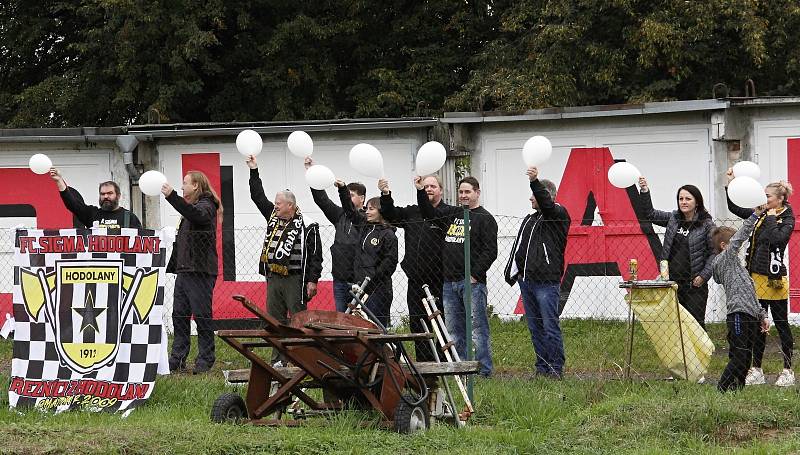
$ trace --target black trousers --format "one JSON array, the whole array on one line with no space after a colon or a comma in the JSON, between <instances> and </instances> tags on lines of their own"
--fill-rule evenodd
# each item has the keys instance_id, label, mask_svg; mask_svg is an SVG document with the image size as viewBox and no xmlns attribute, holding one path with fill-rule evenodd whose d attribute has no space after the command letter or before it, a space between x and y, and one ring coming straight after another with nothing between
<instances>
[{"instance_id":1,"label":"black trousers","mask_svg":"<svg viewBox=\"0 0 800 455\"><path fill-rule=\"evenodd\" d=\"M443 285L443 279L441 275L436 273L427 275L408 275L407 303L408 307L410 322L410 329L412 333L423 333L424 331L420 318L428 322L428 316L421 301L427 296L421 287L426 284L429 286L431 294L436 298L436 306L439 310L444 321L444 308L442 299ZM436 361L428 340L415 342L415 359L417 362L428 361ZM445 360L440 353L441 361Z\"/></svg>"},{"instance_id":2,"label":"black trousers","mask_svg":"<svg viewBox=\"0 0 800 455\"><path fill-rule=\"evenodd\" d=\"M758 300L765 311L769 309L780 339L784 368L791 368L793 345L793 337L788 320L788 300L784 299L780 300ZM756 338L753 353L753 367L761 368L766 342L766 334L759 332Z\"/></svg>"},{"instance_id":3,"label":"black trousers","mask_svg":"<svg viewBox=\"0 0 800 455\"><path fill-rule=\"evenodd\" d=\"M195 360L195 367L202 366L211 367L215 361L215 345L212 316L212 297L216 276L200 273L178 273L176 277L173 301L172 315L174 330L174 338L169 362L174 365L184 365L190 349L190 319L193 315L197 326L198 338L198 354Z\"/></svg>"},{"instance_id":4,"label":"black trousers","mask_svg":"<svg viewBox=\"0 0 800 455\"><path fill-rule=\"evenodd\" d=\"M728 340L729 344L729 361L718 383L718 389L722 392L742 389L745 384L745 379L750 366L750 362L753 350L754 341L760 332L758 319L746 313L737 312L727 315Z\"/></svg>"},{"instance_id":5,"label":"black trousers","mask_svg":"<svg viewBox=\"0 0 800 455\"><path fill-rule=\"evenodd\" d=\"M704 320L705 316L708 296L708 286L706 282L701 287L693 287L691 281L680 280L675 282L678 284L677 297L680 304L697 320L701 327L705 330L705 324Z\"/></svg>"}]
</instances>

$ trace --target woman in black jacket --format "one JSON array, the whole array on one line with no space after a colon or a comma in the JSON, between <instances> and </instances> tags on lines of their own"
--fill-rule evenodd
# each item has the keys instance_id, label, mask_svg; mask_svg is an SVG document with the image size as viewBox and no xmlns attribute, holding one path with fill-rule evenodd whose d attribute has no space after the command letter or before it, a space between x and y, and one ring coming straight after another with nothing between
<instances>
[{"instance_id":1,"label":"woman in black jacket","mask_svg":"<svg viewBox=\"0 0 800 455\"><path fill-rule=\"evenodd\" d=\"M216 234L218 217L222 214L221 202L211 186L207 177L201 172L191 170L184 178L182 184L183 197L179 196L167 182L162 187L162 192L168 201L181 216L173 251L167 267L167 272L176 274L173 302L172 316L174 329L174 340L169 359L169 371L180 371L186 369L186 361L190 348L190 319L193 315L197 325L199 350L193 370L194 374L207 372L215 363L215 345L212 321L212 297L218 271L218 260L216 248Z\"/></svg>"},{"instance_id":2,"label":"woman in black jacket","mask_svg":"<svg viewBox=\"0 0 800 455\"><path fill-rule=\"evenodd\" d=\"M371 279L363 291L369 295L366 306L377 318L384 327L389 327L390 321L390 311L393 298L393 289L392 276L398 264L398 243L394 228L386 223L380 212L380 198L376 197L369 199L366 204L366 212L356 211L350 198L340 191L340 198L342 207L351 218L354 225L360 229L360 239L354 256L354 278L356 284L361 284L366 276ZM336 187L344 186L344 182L337 180Z\"/></svg>"},{"instance_id":3,"label":"woman in black jacket","mask_svg":"<svg viewBox=\"0 0 800 455\"><path fill-rule=\"evenodd\" d=\"M654 209L646 179L640 176L639 182L640 194L639 198L640 206L646 220L658 226L667 227L664 236L662 255L659 259L668 261L669 279L678 283L677 297L680 303L697 321L705 329L704 321L708 296L708 281L711 277L714 249L711 240L711 232L716 226L705 207L700 189L693 185L682 185L676 194L678 209L671 212L667 212Z\"/></svg>"},{"instance_id":4,"label":"woman in black jacket","mask_svg":"<svg viewBox=\"0 0 800 455\"><path fill-rule=\"evenodd\" d=\"M775 384L779 386L793 386L795 382L794 374L791 368L793 345L793 338L788 320L788 305L789 289L787 277L787 270L784 260L787 245L794 229L795 221L793 211L787 200L793 190L790 182L780 181L766 185L767 204L760 216L750 237L745 260L746 266L754 282L757 297L765 311L769 309L780 338L784 369ZM746 385L765 384L765 379L762 368L762 362L766 340L766 333L759 332L753 346L753 363L745 381ZM728 196L727 203L730 212L745 219L752 215L755 210L740 207L733 203ZM727 173L729 183L734 177L730 168Z\"/></svg>"}]
</instances>

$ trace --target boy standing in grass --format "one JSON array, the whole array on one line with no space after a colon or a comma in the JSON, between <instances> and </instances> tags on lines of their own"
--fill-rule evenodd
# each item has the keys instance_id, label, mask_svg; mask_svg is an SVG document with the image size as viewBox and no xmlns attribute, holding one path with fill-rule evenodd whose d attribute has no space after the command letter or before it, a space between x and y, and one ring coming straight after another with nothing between
<instances>
[{"instance_id":1,"label":"boy standing in grass","mask_svg":"<svg viewBox=\"0 0 800 455\"><path fill-rule=\"evenodd\" d=\"M712 230L712 241L718 253L713 262L713 276L715 281L724 286L727 303L727 319L729 350L729 361L718 383L718 389L723 392L742 389L745 384L745 378L750 366L754 342L757 336L760 322L761 331L766 332L769 326L764 310L759 303L755 293L754 285L751 277L741 262L738 254L744 242L750 235L759 216L763 210L763 206L755 209L753 215L746 219L743 226L737 231L729 227L720 227Z\"/></svg>"}]
</instances>

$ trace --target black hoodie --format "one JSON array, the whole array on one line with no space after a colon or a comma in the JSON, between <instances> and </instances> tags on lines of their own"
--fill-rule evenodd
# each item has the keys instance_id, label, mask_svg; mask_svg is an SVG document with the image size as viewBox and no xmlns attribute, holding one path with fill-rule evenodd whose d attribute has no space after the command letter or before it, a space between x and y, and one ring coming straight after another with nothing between
<instances>
[{"instance_id":1,"label":"black hoodie","mask_svg":"<svg viewBox=\"0 0 800 455\"><path fill-rule=\"evenodd\" d=\"M328 220L334 225L335 231L334 241L330 249L332 261L331 273L334 279L354 283L353 272L353 260L359 240L360 232L346 212L330 200L324 190L311 189L313 199ZM343 192L350 198L349 189L345 186L338 189L341 198ZM363 209L358 210L363 213Z\"/></svg>"},{"instance_id":2,"label":"black hoodie","mask_svg":"<svg viewBox=\"0 0 800 455\"><path fill-rule=\"evenodd\" d=\"M381 213L388 222L405 230L405 252L401 267L408 276L434 276L442 274L442 251L444 244L445 229L437 223L424 220L419 205L411 205L404 207L396 207L391 194L387 195L381 195ZM447 210L451 207L442 200L436 209ZM423 197L427 198L427 193L423 189L418 191L417 198Z\"/></svg>"},{"instance_id":3,"label":"black hoodie","mask_svg":"<svg viewBox=\"0 0 800 455\"><path fill-rule=\"evenodd\" d=\"M385 224L371 223L367 222L366 215L362 210L356 211L350 198L349 192L340 191L340 200L344 211L359 230L359 242L356 248L353 266L354 274L354 283L361 284L366 276L371 278L364 291L368 294L379 292L391 300L393 283L391 279L398 263L398 243L394 228Z\"/></svg>"},{"instance_id":4,"label":"black hoodie","mask_svg":"<svg viewBox=\"0 0 800 455\"><path fill-rule=\"evenodd\" d=\"M446 282L463 281L465 268L464 247L465 235L464 222L464 211L463 207L447 206L434 208L424 192L418 192L418 204L425 220L433 221L440 225L445 231L443 254L443 277ZM495 219L485 208L479 206L470 210L470 265L471 275L480 283L487 284L487 273L492 264L496 260L498 252L497 243L498 227Z\"/></svg>"}]
</instances>

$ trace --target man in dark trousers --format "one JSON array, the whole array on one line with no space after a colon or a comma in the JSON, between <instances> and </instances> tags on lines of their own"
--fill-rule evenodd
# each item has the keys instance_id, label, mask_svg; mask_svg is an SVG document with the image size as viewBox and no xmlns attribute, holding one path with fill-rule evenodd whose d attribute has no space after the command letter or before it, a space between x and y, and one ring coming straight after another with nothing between
<instances>
[{"instance_id":1,"label":"man in dark trousers","mask_svg":"<svg viewBox=\"0 0 800 455\"><path fill-rule=\"evenodd\" d=\"M445 230L443 253L443 300L446 317L446 324L455 344L457 350L462 359L466 357L466 340L469 335L475 340L475 356L480 364L480 376L488 378L493 374L489 325L487 309L488 300L487 281L487 272L497 257L497 237L498 227L495 219L480 203L480 187L477 178L469 176L459 180L458 192L460 208L451 206L434 208L428 198L421 197L418 191L418 202L424 219L435 222ZM465 231L464 207L468 207L470 215L470 252L472 315L466 315L465 255L464 251ZM473 334L466 333L466 317L471 317L473 324ZM421 182L416 182L417 188L422 188Z\"/></svg>"},{"instance_id":2,"label":"man in dark trousers","mask_svg":"<svg viewBox=\"0 0 800 455\"><path fill-rule=\"evenodd\" d=\"M295 195L289 189L277 192L274 203L266 197L261 181L255 156L250 155L245 162L250 169L249 185L251 198L267 222L267 230L259 261L259 273L265 276L267 281L267 305L269 314L283 324L288 322L288 314L294 314L306 310L308 301L316 295L318 282L322 269L322 248L319 233L318 224L305 219L297 206ZM281 360L277 351L273 350L272 361L276 363Z\"/></svg>"},{"instance_id":3,"label":"man in dark trousers","mask_svg":"<svg viewBox=\"0 0 800 455\"><path fill-rule=\"evenodd\" d=\"M332 260L333 289L336 311L345 312L348 304L351 300L350 290L354 280L353 260L355 256L359 240L360 233L357 227L353 225L352 218L347 215L344 209L331 201L324 190L317 190L312 188L311 191L314 201L326 217L333 225L335 229L335 239L330 249ZM362 183L352 182L341 188L338 188L339 192L347 191L352 202L357 211L363 213L366 193L366 188ZM313 159L307 156L304 163L306 170L313 165Z\"/></svg>"},{"instance_id":4,"label":"man in dark trousers","mask_svg":"<svg viewBox=\"0 0 800 455\"><path fill-rule=\"evenodd\" d=\"M529 167L527 171L532 192L530 199L531 205L535 212L524 218L505 268L505 279L511 285L519 283L527 323L536 355L536 374L554 378L562 378L565 359L562 334L559 323L560 282L564 271L564 257L571 220L566 208L554 202L557 190L555 184L548 180L539 180L537 167Z\"/></svg>"},{"instance_id":5,"label":"man in dark trousers","mask_svg":"<svg viewBox=\"0 0 800 455\"><path fill-rule=\"evenodd\" d=\"M51 168L50 173L51 178L56 182L61 197L67 209L87 228L93 227L96 222L100 227L117 228L142 228L141 222L132 212L119 206L120 190L118 183L111 181L102 182L99 186L99 207L85 204L84 200L78 191L67 185L63 177L57 168Z\"/></svg>"},{"instance_id":6,"label":"man in dark trousers","mask_svg":"<svg viewBox=\"0 0 800 455\"><path fill-rule=\"evenodd\" d=\"M387 180L383 179L378 182L381 193L381 213L386 221L393 225L405 229L405 253L401 267L408 277L407 300L411 332L416 333L424 332L420 319L428 317L421 302L426 296L423 290L423 285L427 284L436 300L436 305L444 316L442 297L443 280L442 269L442 249L444 242L444 229L436 223L424 220L418 205L409 205L405 207L396 207ZM417 190L419 198L427 199L434 208L452 207L442 201L442 182L436 175L428 175L421 180L422 188ZM435 359L427 341L417 341L415 345L416 361L434 361Z\"/></svg>"}]
</instances>

